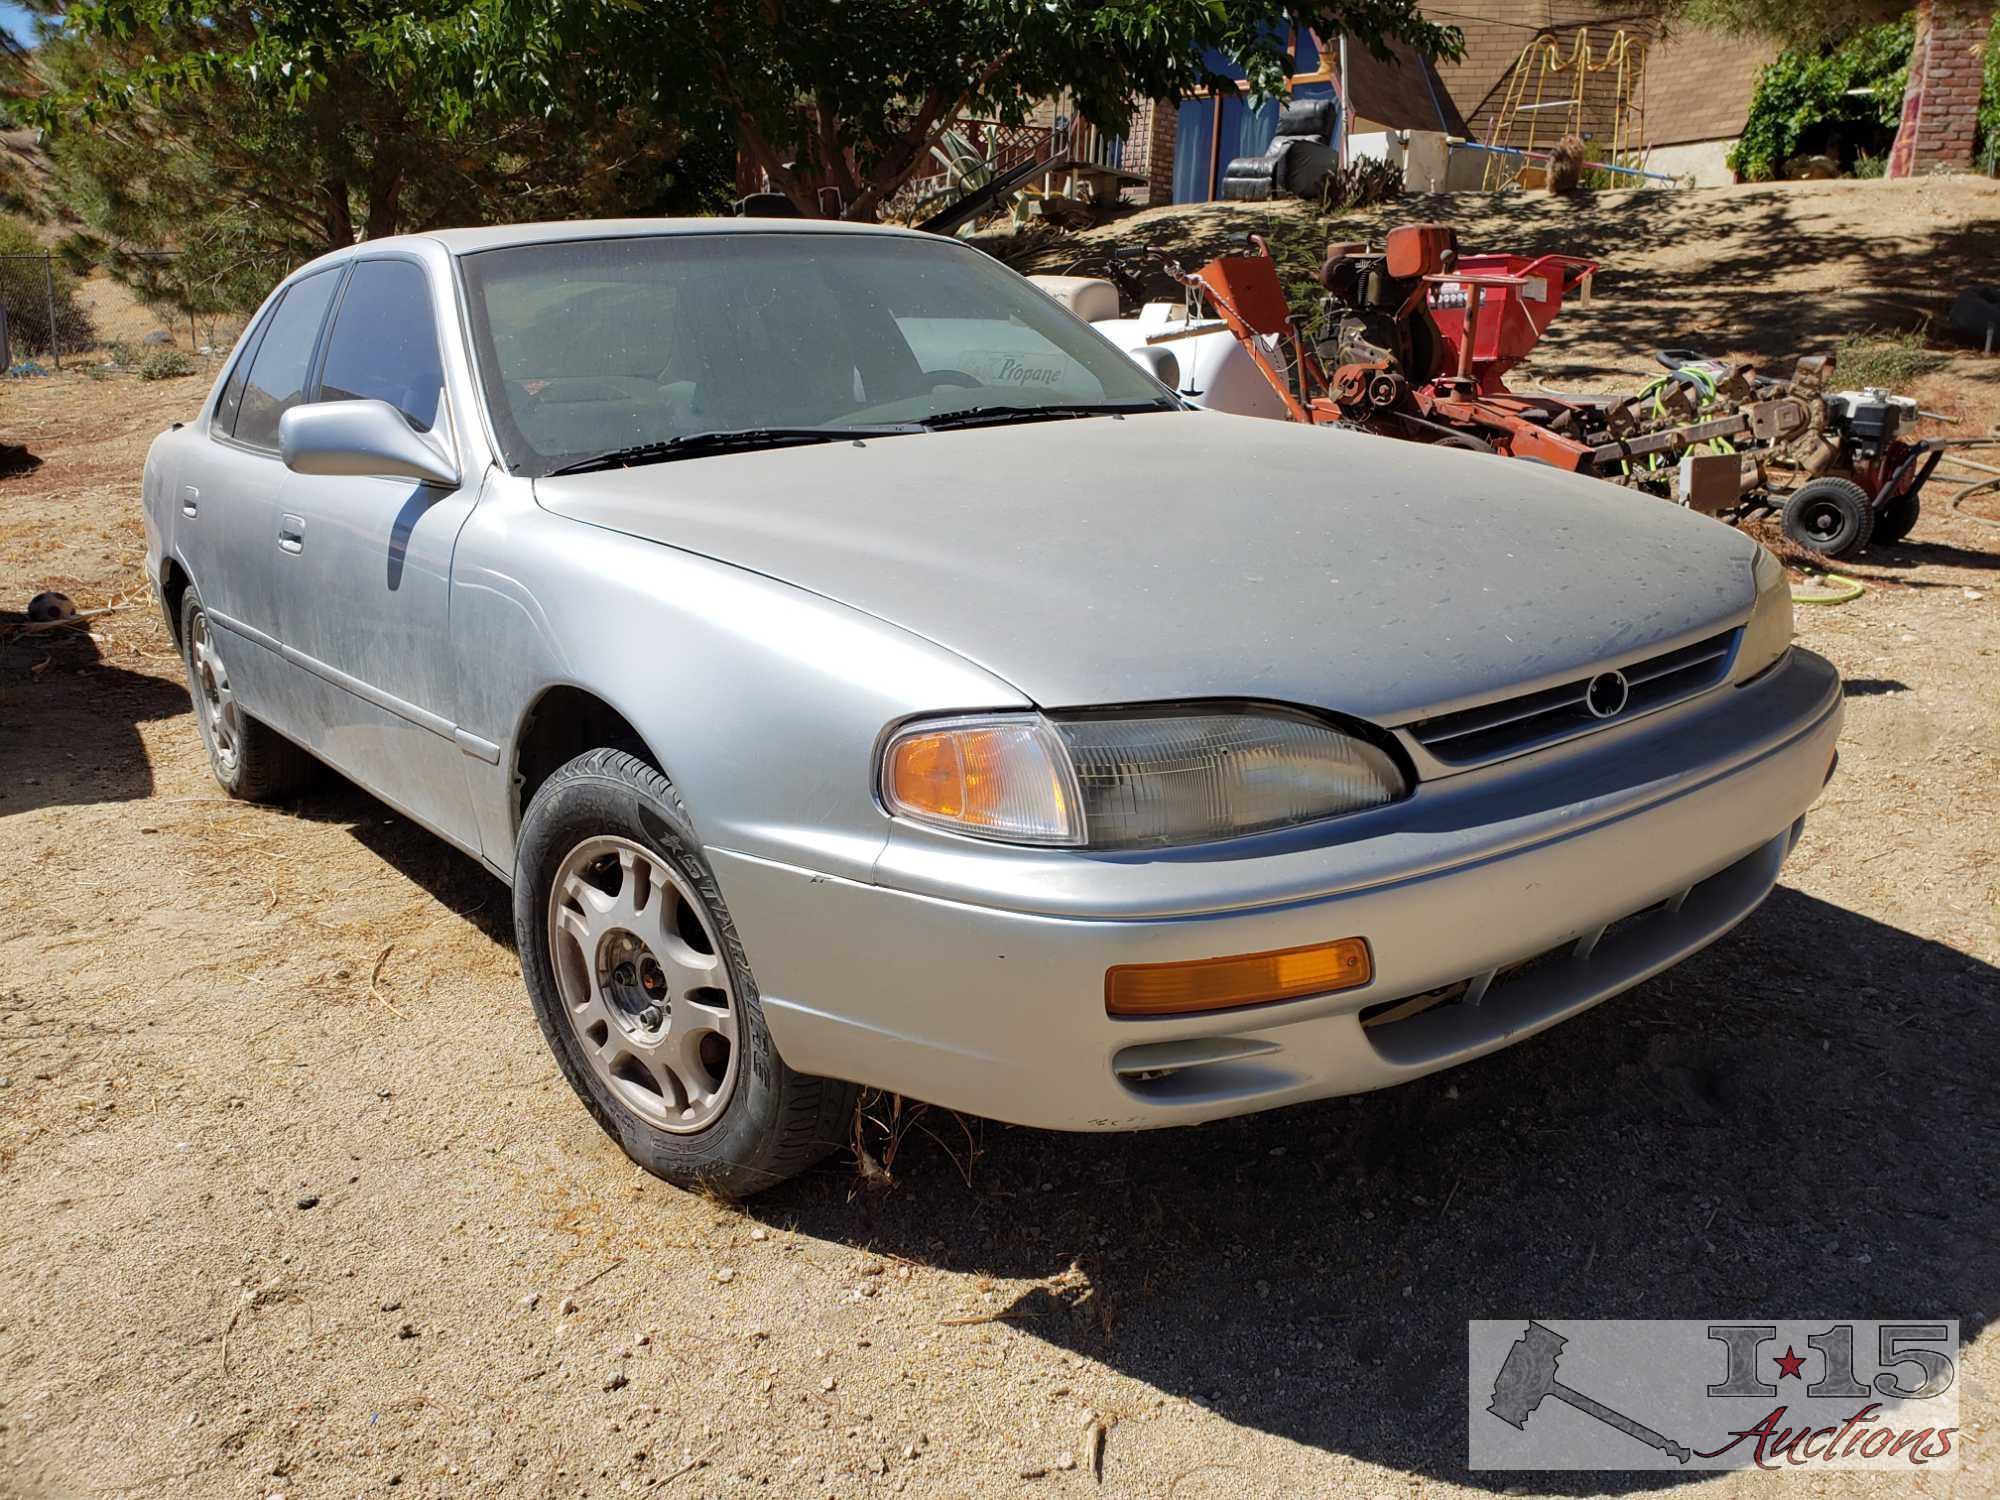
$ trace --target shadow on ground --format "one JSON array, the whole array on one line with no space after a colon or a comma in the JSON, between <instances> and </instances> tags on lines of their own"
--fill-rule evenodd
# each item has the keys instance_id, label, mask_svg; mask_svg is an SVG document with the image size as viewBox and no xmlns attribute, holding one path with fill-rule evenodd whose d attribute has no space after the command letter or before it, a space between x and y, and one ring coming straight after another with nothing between
<instances>
[{"instance_id":1,"label":"shadow on ground","mask_svg":"<svg viewBox=\"0 0 2000 1500\"><path fill-rule=\"evenodd\" d=\"M510 890L480 863L381 802L333 769L318 765L307 788L283 808L288 815L344 828L353 838L492 941L513 950L514 936Z\"/></svg>"},{"instance_id":2,"label":"shadow on ground","mask_svg":"<svg viewBox=\"0 0 2000 1500\"><path fill-rule=\"evenodd\" d=\"M2000 971L1952 949L1782 888L1746 926L1677 970L1505 1054L1400 1089L1183 1131L1074 1137L986 1125L970 1190L938 1141L912 1131L891 1193L855 1201L851 1176L831 1168L751 1202L750 1213L803 1232L968 1273L1051 1281L999 1310L1024 1331L1258 1430L1397 1469L1491 1487L1528 1482L1565 1494L1674 1486L1679 1474L1482 1475L1464 1469L1468 1318L1894 1315L1961 1317L1967 1343L1990 1316L2000 1277L2000 1141L1986 1072L2000 1051ZM964 1155L954 1122L933 1113L940 1140Z\"/></svg>"},{"instance_id":3,"label":"shadow on ground","mask_svg":"<svg viewBox=\"0 0 2000 1500\"><path fill-rule=\"evenodd\" d=\"M2000 553L1970 549L1946 543L1903 541L1890 544L1874 546L1854 560L1857 565L1882 569L1902 569L1926 566L1941 566L1985 570L2000 570Z\"/></svg>"},{"instance_id":4,"label":"shadow on ground","mask_svg":"<svg viewBox=\"0 0 2000 1500\"><path fill-rule=\"evenodd\" d=\"M178 680L106 665L85 621L49 629L29 629L25 613L0 610L0 817L47 807L136 800L150 795L155 780L138 724L189 712L189 694Z\"/></svg>"},{"instance_id":5,"label":"shadow on ground","mask_svg":"<svg viewBox=\"0 0 2000 1500\"><path fill-rule=\"evenodd\" d=\"M841 1158L744 1206L755 1220L962 1274L1040 1284L988 1309L1020 1330L1253 1429L1418 1476L1586 1495L1669 1488L1699 1476L1674 1473L1486 1474L1466 1470L1466 1325L1469 1318L1958 1317L1967 1344L1993 1316L2000 1279L2000 1135L1987 1074L2000 1049L2000 970L1951 948L1783 887L1740 929L1678 968L1519 1047L1398 1089L1179 1131L1067 1136L916 1110L887 1190L864 1190ZM332 773L293 810L338 825L497 941L512 945L508 893L482 869Z\"/></svg>"}]
</instances>

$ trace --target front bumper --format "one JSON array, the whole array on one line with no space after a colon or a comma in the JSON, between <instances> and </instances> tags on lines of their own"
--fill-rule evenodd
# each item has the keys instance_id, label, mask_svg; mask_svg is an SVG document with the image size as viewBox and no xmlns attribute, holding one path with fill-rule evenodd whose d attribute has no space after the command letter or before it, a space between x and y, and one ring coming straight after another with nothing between
<instances>
[{"instance_id":1,"label":"front bumper","mask_svg":"<svg viewBox=\"0 0 2000 1500\"><path fill-rule=\"evenodd\" d=\"M1397 807L1325 825L1319 845L1284 839L1240 855L1020 857L926 838L886 851L872 886L717 848L710 856L760 987L774 1042L790 1065L1021 1125L1101 1131L1183 1124L1395 1084L1484 1054L1543 1029L1645 979L1718 938L1763 900L1830 770L1842 715L1839 677L1824 660L1797 649L1766 677L1563 747L1420 788ZM1295 947L1353 935L1369 940L1376 970L1370 985L1333 995L1197 1017L1121 1020L1104 1013L1104 970L1115 964L1167 962ZM1470 980L1473 994L1389 1023L1363 1026L1397 1001ZM992 871L987 891L971 884L982 862ZM1209 892L1206 910L1189 904L1195 888Z\"/></svg>"}]
</instances>

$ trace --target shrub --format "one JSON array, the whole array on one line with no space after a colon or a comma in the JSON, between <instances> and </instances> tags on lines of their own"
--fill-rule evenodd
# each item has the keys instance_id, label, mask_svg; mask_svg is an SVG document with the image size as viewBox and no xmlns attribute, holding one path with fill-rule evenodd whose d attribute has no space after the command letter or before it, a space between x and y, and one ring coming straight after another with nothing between
<instances>
[{"instance_id":1,"label":"shrub","mask_svg":"<svg viewBox=\"0 0 2000 1500\"><path fill-rule=\"evenodd\" d=\"M1403 196L1405 188L1402 170L1385 161L1369 157L1356 157L1345 166L1331 169L1321 181L1318 205L1322 214L1348 212Z\"/></svg>"},{"instance_id":2,"label":"shrub","mask_svg":"<svg viewBox=\"0 0 2000 1500\"><path fill-rule=\"evenodd\" d=\"M16 351L51 352L49 320L49 263L42 258L45 249L23 222L0 216L0 305L7 310L11 342ZM53 267L53 294L56 333L62 352L71 353L94 347L97 341L96 329L87 309L76 299L76 279L58 258Z\"/></svg>"},{"instance_id":3,"label":"shrub","mask_svg":"<svg viewBox=\"0 0 2000 1500\"><path fill-rule=\"evenodd\" d=\"M1835 349L1835 378L1842 389L1877 387L1898 392L1916 378L1941 366L1945 357L1927 348L1923 330L1898 333L1869 330L1848 335Z\"/></svg>"},{"instance_id":4,"label":"shrub","mask_svg":"<svg viewBox=\"0 0 2000 1500\"><path fill-rule=\"evenodd\" d=\"M1760 74L1742 135L1728 158L1729 167L1751 181L1780 177L1785 162L1817 135L1844 127L1871 134L1894 130L1899 122L1913 39L1913 24L1906 19L1862 29L1835 47L1796 47L1787 49Z\"/></svg>"},{"instance_id":5,"label":"shrub","mask_svg":"<svg viewBox=\"0 0 2000 1500\"><path fill-rule=\"evenodd\" d=\"M163 348L148 353L139 363L137 373L141 380L153 381L189 375L196 372L197 364L191 356L177 349Z\"/></svg>"}]
</instances>

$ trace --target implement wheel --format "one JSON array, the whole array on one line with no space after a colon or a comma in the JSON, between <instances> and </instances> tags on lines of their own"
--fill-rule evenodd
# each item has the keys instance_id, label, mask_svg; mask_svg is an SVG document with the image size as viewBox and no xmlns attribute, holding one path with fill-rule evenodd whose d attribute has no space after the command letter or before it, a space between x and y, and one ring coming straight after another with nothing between
<instances>
[{"instance_id":1,"label":"implement wheel","mask_svg":"<svg viewBox=\"0 0 2000 1500\"><path fill-rule=\"evenodd\" d=\"M1782 516L1783 531L1791 541L1828 557L1841 557L1864 550L1874 535L1876 516L1867 492L1851 480L1829 477L1812 480L1795 491L1786 501Z\"/></svg>"},{"instance_id":2,"label":"implement wheel","mask_svg":"<svg viewBox=\"0 0 2000 1500\"><path fill-rule=\"evenodd\" d=\"M1893 499L1877 515L1873 538L1875 543L1890 544L1902 541L1914 527L1920 515L1920 501L1917 491L1910 491Z\"/></svg>"}]
</instances>

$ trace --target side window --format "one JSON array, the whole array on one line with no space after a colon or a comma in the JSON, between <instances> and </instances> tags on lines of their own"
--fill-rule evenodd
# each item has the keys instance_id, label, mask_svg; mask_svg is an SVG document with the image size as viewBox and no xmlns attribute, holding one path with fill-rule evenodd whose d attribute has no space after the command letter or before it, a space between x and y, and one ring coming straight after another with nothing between
<instances>
[{"instance_id":1,"label":"side window","mask_svg":"<svg viewBox=\"0 0 2000 1500\"><path fill-rule=\"evenodd\" d=\"M336 270L328 270L293 285L268 320L268 326L252 356L233 431L237 441L274 450L278 444L278 424L284 412L303 401L305 385L318 333L339 278Z\"/></svg>"},{"instance_id":2,"label":"side window","mask_svg":"<svg viewBox=\"0 0 2000 1500\"><path fill-rule=\"evenodd\" d=\"M334 320L316 401L377 399L396 407L417 430L428 431L435 425L443 380L440 353L426 274L420 266L406 260L384 259L357 261Z\"/></svg>"},{"instance_id":3,"label":"side window","mask_svg":"<svg viewBox=\"0 0 2000 1500\"><path fill-rule=\"evenodd\" d=\"M232 435L250 368L260 342L272 319L268 315L246 329L240 341L233 368L220 396L211 425L213 431Z\"/></svg>"}]
</instances>

